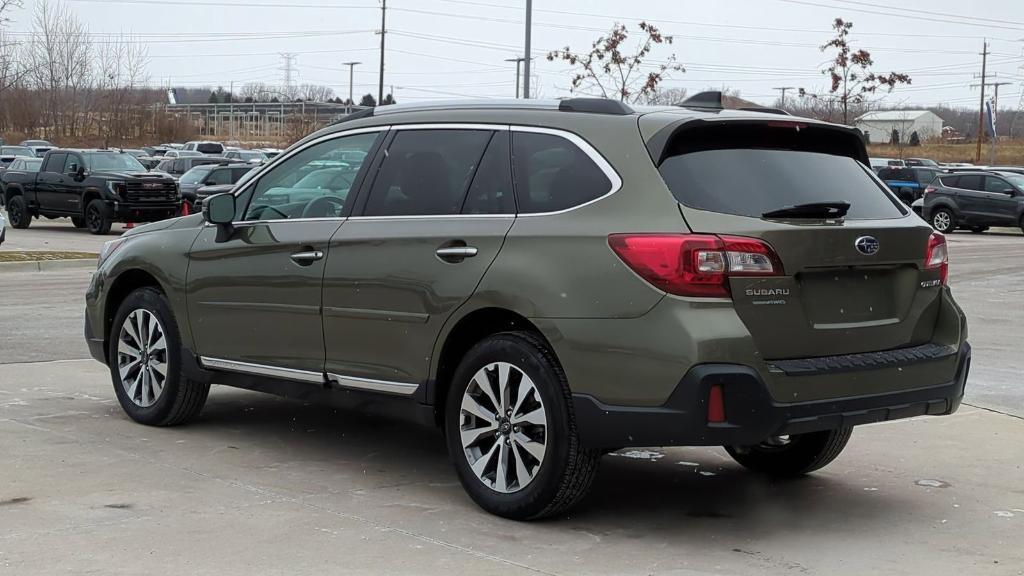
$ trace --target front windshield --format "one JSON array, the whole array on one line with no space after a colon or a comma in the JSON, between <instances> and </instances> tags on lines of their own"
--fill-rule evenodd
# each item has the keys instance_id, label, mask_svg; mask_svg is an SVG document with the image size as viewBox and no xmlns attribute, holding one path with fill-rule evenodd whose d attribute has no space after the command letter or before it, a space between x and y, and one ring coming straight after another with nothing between
<instances>
[{"instance_id":1,"label":"front windshield","mask_svg":"<svg viewBox=\"0 0 1024 576\"><path fill-rule=\"evenodd\" d=\"M193 168L180 177L179 182L181 184L196 184L202 181L207 176L211 169L209 166L198 166Z\"/></svg>"},{"instance_id":2,"label":"front windshield","mask_svg":"<svg viewBox=\"0 0 1024 576\"><path fill-rule=\"evenodd\" d=\"M1024 190L1024 175L1016 174L1005 174L1004 172L1003 177L1017 188L1020 190Z\"/></svg>"},{"instance_id":3,"label":"front windshield","mask_svg":"<svg viewBox=\"0 0 1024 576\"><path fill-rule=\"evenodd\" d=\"M86 164L94 171L146 171L145 167L135 158L129 154L119 153L85 153Z\"/></svg>"}]
</instances>

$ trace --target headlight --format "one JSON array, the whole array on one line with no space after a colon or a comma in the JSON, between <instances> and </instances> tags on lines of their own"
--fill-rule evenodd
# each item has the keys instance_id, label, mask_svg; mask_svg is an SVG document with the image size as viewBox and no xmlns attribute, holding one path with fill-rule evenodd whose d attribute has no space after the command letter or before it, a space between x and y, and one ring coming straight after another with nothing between
<instances>
[{"instance_id":1,"label":"headlight","mask_svg":"<svg viewBox=\"0 0 1024 576\"><path fill-rule=\"evenodd\" d=\"M106 260L111 256L126 242L128 238L122 238L124 237L109 241L104 243L98 258L97 269L101 267Z\"/></svg>"},{"instance_id":2,"label":"headlight","mask_svg":"<svg viewBox=\"0 0 1024 576\"><path fill-rule=\"evenodd\" d=\"M107 184L108 190L113 194L120 197L122 196L126 190L126 186L125 182L119 181L108 181Z\"/></svg>"}]
</instances>

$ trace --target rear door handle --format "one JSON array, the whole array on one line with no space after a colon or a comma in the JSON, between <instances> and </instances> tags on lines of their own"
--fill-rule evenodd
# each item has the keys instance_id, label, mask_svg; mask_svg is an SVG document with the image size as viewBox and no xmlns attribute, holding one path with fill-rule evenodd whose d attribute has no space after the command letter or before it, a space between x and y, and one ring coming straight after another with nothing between
<instances>
[{"instance_id":1,"label":"rear door handle","mask_svg":"<svg viewBox=\"0 0 1024 576\"><path fill-rule=\"evenodd\" d=\"M304 251L291 254L291 259L296 263L300 265L309 265L316 261L321 260L324 256L324 252L317 250L312 250L308 251Z\"/></svg>"},{"instance_id":2,"label":"rear door handle","mask_svg":"<svg viewBox=\"0 0 1024 576\"><path fill-rule=\"evenodd\" d=\"M438 258L450 262L457 262L467 258L476 256L479 250L475 247L469 246L451 246L447 247L438 248L435 252Z\"/></svg>"}]
</instances>

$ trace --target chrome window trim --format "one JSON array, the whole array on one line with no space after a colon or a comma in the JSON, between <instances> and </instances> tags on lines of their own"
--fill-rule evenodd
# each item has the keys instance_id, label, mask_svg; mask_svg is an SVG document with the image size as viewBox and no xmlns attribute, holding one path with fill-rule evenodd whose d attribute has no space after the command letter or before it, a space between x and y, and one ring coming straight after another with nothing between
<instances>
[{"instance_id":1,"label":"chrome window trim","mask_svg":"<svg viewBox=\"0 0 1024 576\"><path fill-rule=\"evenodd\" d=\"M322 372L316 372L270 366L233 360L201 356L200 363L204 368L210 368L263 376L273 377L318 384L324 384L324 376Z\"/></svg>"},{"instance_id":2,"label":"chrome window trim","mask_svg":"<svg viewBox=\"0 0 1024 576\"><path fill-rule=\"evenodd\" d=\"M331 373L327 375L327 379L340 387L407 396L413 394L418 389L419 385L414 383L405 383L347 376Z\"/></svg>"},{"instance_id":3,"label":"chrome window trim","mask_svg":"<svg viewBox=\"0 0 1024 576\"><path fill-rule=\"evenodd\" d=\"M502 219L515 218L516 214L507 213L509 214L459 214L437 215L398 215L376 216L349 216L349 220L375 221L396 220L419 220L428 219L441 220L458 218L459 219L475 218L480 219Z\"/></svg>"},{"instance_id":4,"label":"chrome window trim","mask_svg":"<svg viewBox=\"0 0 1024 576\"><path fill-rule=\"evenodd\" d=\"M391 129L396 131L407 130L426 130L449 129L474 130L506 131L510 130L510 125L506 123L498 124L476 123L466 123L424 123L402 124L392 124Z\"/></svg>"}]
</instances>

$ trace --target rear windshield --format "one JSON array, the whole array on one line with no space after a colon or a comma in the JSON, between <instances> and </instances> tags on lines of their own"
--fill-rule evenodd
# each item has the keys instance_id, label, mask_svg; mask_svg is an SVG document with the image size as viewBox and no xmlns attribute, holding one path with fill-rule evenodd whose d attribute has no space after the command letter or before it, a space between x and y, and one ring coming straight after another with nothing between
<instances>
[{"instance_id":1,"label":"rear windshield","mask_svg":"<svg viewBox=\"0 0 1024 576\"><path fill-rule=\"evenodd\" d=\"M196 147L196 151L203 154L218 154L223 153L224 149L223 145L216 143L199 143Z\"/></svg>"},{"instance_id":2,"label":"rear windshield","mask_svg":"<svg viewBox=\"0 0 1024 576\"><path fill-rule=\"evenodd\" d=\"M901 217L903 213L870 175L866 167L852 157L806 151L751 148L725 148L689 152L667 157L659 168L664 180L677 200L690 208L728 214L760 218L765 212L799 204L833 201L845 201L851 204L846 219L880 219Z\"/></svg>"},{"instance_id":3,"label":"rear windshield","mask_svg":"<svg viewBox=\"0 0 1024 576\"><path fill-rule=\"evenodd\" d=\"M903 181L912 182L916 181L917 176L913 169L909 168L884 168L878 171L879 178L885 181Z\"/></svg>"}]
</instances>

